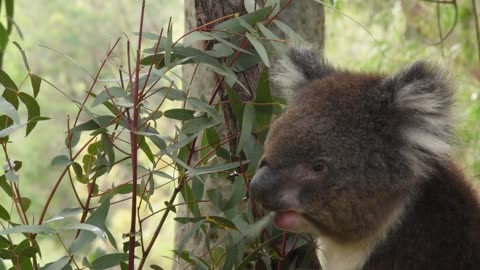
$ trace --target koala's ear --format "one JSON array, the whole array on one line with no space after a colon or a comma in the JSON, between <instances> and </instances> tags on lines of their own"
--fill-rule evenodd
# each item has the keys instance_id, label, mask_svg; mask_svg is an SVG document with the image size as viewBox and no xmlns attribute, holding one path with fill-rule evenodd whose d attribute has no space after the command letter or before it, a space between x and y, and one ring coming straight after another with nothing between
<instances>
[{"instance_id":1,"label":"koala's ear","mask_svg":"<svg viewBox=\"0 0 480 270\"><path fill-rule=\"evenodd\" d=\"M315 49L311 47L302 47L298 48L290 48L285 55L279 62L273 70L272 74L272 78L277 88L279 88L281 95L288 100L295 96L295 92L313 80L318 79L335 71L333 67L329 65L322 55L319 55Z\"/></svg>"},{"instance_id":2,"label":"koala's ear","mask_svg":"<svg viewBox=\"0 0 480 270\"><path fill-rule=\"evenodd\" d=\"M453 120L450 113L453 102L454 91L449 78L447 71L423 61L419 61L408 68L388 78L384 82L386 87L393 90L393 113L397 128L397 135L400 139L402 145L400 150L411 170L416 176L424 176L432 170L432 161L448 161L451 149L451 141L453 137Z\"/></svg>"}]
</instances>

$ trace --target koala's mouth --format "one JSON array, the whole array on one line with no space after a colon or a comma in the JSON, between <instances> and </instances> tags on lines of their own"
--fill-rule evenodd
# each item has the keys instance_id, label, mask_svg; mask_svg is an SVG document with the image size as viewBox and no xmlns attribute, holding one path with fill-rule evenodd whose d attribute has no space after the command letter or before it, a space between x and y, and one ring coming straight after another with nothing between
<instances>
[{"instance_id":1,"label":"koala's mouth","mask_svg":"<svg viewBox=\"0 0 480 270\"><path fill-rule=\"evenodd\" d=\"M306 217L304 213L299 212L295 210L291 210L287 210L279 211L275 212L274 223L277 227L281 229L286 231L299 233L304 232L308 232L313 226L308 217Z\"/></svg>"}]
</instances>

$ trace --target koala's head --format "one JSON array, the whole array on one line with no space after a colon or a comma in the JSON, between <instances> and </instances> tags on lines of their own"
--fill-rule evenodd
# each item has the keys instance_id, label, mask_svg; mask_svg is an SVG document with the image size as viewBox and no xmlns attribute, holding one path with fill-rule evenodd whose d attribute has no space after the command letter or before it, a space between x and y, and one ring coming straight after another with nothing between
<instances>
[{"instance_id":1,"label":"koala's head","mask_svg":"<svg viewBox=\"0 0 480 270\"><path fill-rule=\"evenodd\" d=\"M443 71L424 62L418 62L394 75L368 74L335 69L311 49L291 49L277 70L273 78L290 101L287 109L272 125L265 143L265 152L256 175L250 185L250 192L254 199L270 210L276 211L275 224L282 229L294 232L311 232L346 241L364 236L381 226L386 216L409 198L440 164L448 161L452 131L449 110L452 104L453 92Z\"/></svg>"}]
</instances>

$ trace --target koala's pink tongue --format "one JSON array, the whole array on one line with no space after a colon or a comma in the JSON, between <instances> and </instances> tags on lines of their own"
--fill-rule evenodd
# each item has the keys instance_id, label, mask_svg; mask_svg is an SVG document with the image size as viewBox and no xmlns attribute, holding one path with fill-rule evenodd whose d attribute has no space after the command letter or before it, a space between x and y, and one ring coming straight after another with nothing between
<instances>
[{"instance_id":1,"label":"koala's pink tongue","mask_svg":"<svg viewBox=\"0 0 480 270\"><path fill-rule=\"evenodd\" d=\"M274 219L274 222L276 226L283 230L293 232L300 232L305 231L305 228L310 225L309 224L305 218L299 213L295 211L288 210L288 211L277 212Z\"/></svg>"}]
</instances>

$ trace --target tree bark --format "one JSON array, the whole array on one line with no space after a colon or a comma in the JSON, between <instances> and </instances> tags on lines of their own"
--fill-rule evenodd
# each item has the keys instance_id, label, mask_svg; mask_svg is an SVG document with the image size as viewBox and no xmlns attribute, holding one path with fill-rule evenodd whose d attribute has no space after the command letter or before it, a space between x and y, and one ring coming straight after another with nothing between
<instances>
[{"instance_id":1,"label":"tree bark","mask_svg":"<svg viewBox=\"0 0 480 270\"><path fill-rule=\"evenodd\" d=\"M292 3L278 19L287 24L309 42L322 49L324 44L324 15L323 6L312 1L301 1L297 0ZM185 0L185 6L186 32L190 30L219 18L235 13L245 14L243 0ZM209 97L215 83L215 75L206 66L198 66L196 72L192 66L184 66L183 75L186 80L190 80L194 72L197 73L191 85L192 95L198 97L203 95ZM249 101L254 97L262 67L257 66L238 74L238 78L248 90L246 91L238 85L233 89L243 101ZM206 253L204 237L209 237L210 245L213 246L223 238L219 235L210 235L196 234L185 244L184 249L191 251L198 255ZM235 135L238 131L237 122L228 102L222 102L222 108L225 118L227 135ZM232 185L227 181L220 179L205 179L205 190L214 189L221 190L227 199L232 191ZM190 230L190 226L182 224L176 228L175 246L179 245ZM216 208L207 203L198 205L203 215L221 215ZM189 216L187 207L177 207L177 216ZM232 140L229 145L232 157L236 154L237 140ZM220 89L219 100L226 101L228 98L224 90ZM210 45L199 42L193 46L205 50ZM176 269L183 269L187 266L183 261L176 265Z\"/></svg>"}]
</instances>

